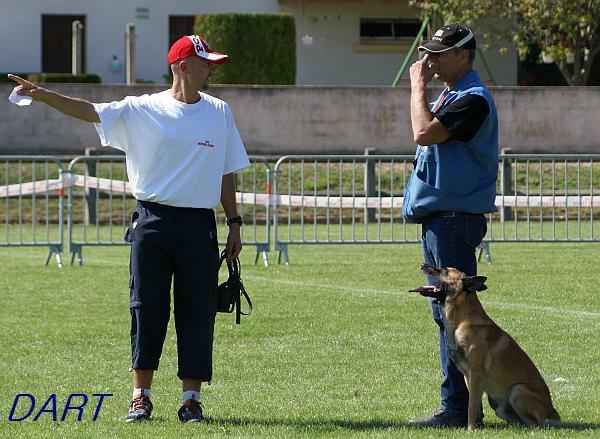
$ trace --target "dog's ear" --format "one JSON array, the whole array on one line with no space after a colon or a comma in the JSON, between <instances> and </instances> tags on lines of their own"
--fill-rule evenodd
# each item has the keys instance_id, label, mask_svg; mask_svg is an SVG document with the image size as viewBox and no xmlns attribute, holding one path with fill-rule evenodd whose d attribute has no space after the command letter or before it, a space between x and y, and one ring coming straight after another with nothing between
<instances>
[{"instance_id":1,"label":"dog's ear","mask_svg":"<svg viewBox=\"0 0 600 439\"><path fill-rule=\"evenodd\" d=\"M487 287L485 284L487 277L483 276L470 276L472 277L467 277L463 279L463 286L465 291L473 292L478 291L483 291L487 289Z\"/></svg>"}]
</instances>

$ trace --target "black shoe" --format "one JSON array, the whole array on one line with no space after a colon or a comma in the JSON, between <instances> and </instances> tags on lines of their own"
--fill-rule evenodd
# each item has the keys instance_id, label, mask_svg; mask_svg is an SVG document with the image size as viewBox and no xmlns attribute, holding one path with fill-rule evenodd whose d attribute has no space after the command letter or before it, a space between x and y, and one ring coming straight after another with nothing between
<instances>
[{"instance_id":1,"label":"black shoe","mask_svg":"<svg viewBox=\"0 0 600 439\"><path fill-rule=\"evenodd\" d=\"M203 407L201 403L193 399L187 399L178 412L178 416L181 422L187 423L188 422L204 422L203 411Z\"/></svg>"},{"instance_id":2,"label":"black shoe","mask_svg":"<svg viewBox=\"0 0 600 439\"><path fill-rule=\"evenodd\" d=\"M132 400L127 414L124 421L129 422L140 421L149 419L152 411L153 410L153 406L149 398L145 396L141 396L136 398Z\"/></svg>"},{"instance_id":3,"label":"black shoe","mask_svg":"<svg viewBox=\"0 0 600 439\"><path fill-rule=\"evenodd\" d=\"M446 411L442 408L436 410L431 417L423 419L412 419L408 422L414 426L422 428L432 427L433 428L448 428L467 427L467 414L454 413Z\"/></svg>"}]
</instances>

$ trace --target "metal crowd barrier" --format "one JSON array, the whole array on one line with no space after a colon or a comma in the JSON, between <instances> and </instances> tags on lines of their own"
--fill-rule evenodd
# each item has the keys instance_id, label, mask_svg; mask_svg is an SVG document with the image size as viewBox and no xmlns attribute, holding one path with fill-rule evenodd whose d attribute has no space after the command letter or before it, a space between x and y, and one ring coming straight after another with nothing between
<instances>
[{"instance_id":1,"label":"metal crowd barrier","mask_svg":"<svg viewBox=\"0 0 600 439\"><path fill-rule=\"evenodd\" d=\"M279 158L274 169L274 250L278 252L278 262L284 257L285 264L289 263L288 245L293 244L374 244L420 242L420 234L417 225L406 223L402 216L403 191L412 171L414 155L314 155L294 156L290 155Z\"/></svg>"},{"instance_id":2,"label":"metal crowd barrier","mask_svg":"<svg viewBox=\"0 0 600 439\"><path fill-rule=\"evenodd\" d=\"M415 243L420 241L419 226L404 222L401 212L404 190L413 168L413 155L298 155L280 157L274 168L274 248L278 253L278 262L289 263L288 245L292 244L389 243ZM599 242L600 238L598 219L600 215L600 154L545 155L500 154L499 159L499 176L496 201L498 212L488 215L488 233L479 250L479 259L484 251L490 263L489 242Z\"/></svg>"},{"instance_id":3,"label":"metal crowd barrier","mask_svg":"<svg viewBox=\"0 0 600 439\"><path fill-rule=\"evenodd\" d=\"M238 206L245 222L242 232L243 244L256 246L255 264L261 255L266 266L272 238L281 263L282 255L289 264L288 245L293 244L343 244L419 243L421 230L418 225L406 223L401 214L404 190L413 168L413 155L298 155L281 157L276 163L272 173L270 163L264 158L251 156L251 166L236 175ZM83 156L73 159L65 170L59 159L51 156L16 156L0 156L0 247L47 246L49 250L46 265L53 253L60 268L64 236L64 190L68 193L67 214L68 238L72 264L76 255L81 265L83 246L127 245L123 240L135 202L129 190L124 156ZM490 263L489 242L600 242L600 154L500 154L496 204L498 211L489 215L488 231L479 255L484 251ZM224 214L220 207L216 212L219 222L224 223Z\"/></svg>"},{"instance_id":4,"label":"metal crowd barrier","mask_svg":"<svg viewBox=\"0 0 600 439\"><path fill-rule=\"evenodd\" d=\"M487 238L490 242L600 242L600 154L502 154L500 158L499 181L496 202L499 211L490 216Z\"/></svg>"},{"instance_id":5,"label":"metal crowd barrier","mask_svg":"<svg viewBox=\"0 0 600 439\"><path fill-rule=\"evenodd\" d=\"M83 265L83 246L104 246L127 245L123 237L129 224L130 216L136 202L131 193L127 178L125 155L100 155L98 156L82 156L74 158L70 163L66 172L71 183L68 192L67 215L67 230L72 265L76 255L79 265Z\"/></svg>"},{"instance_id":6,"label":"metal crowd barrier","mask_svg":"<svg viewBox=\"0 0 600 439\"><path fill-rule=\"evenodd\" d=\"M271 236L272 208L271 202L272 172L270 164L264 157L250 156L251 166L236 174L236 196L239 212L243 218L244 224L241 230L242 244L249 246L255 246L256 250L255 265L262 253L264 266L269 266L268 255L270 250ZM217 212L225 221L225 216L220 206Z\"/></svg>"},{"instance_id":7,"label":"metal crowd barrier","mask_svg":"<svg viewBox=\"0 0 600 439\"><path fill-rule=\"evenodd\" d=\"M127 179L125 155L99 155L97 156L81 156L72 160L65 172L70 183L68 191L68 235L72 265L76 255L80 266L83 262L83 246L106 246L127 245L123 238L129 224L131 213L135 205ZM236 175L238 209L244 218L245 223L241 230L243 244L256 247L255 264L262 252L264 264L268 265L268 253L270 245L270 222L271 208L269 204L270 170L268 162L263 158L251 157L251 166ZM224 215L221 207L217 211L217 218L224 222ZM266 194L256 194L264 190ZM223 239L220 244L225 245Z\"/></svg>"},{"instance_id":8,"label":"metal crowd barrier","mask_svg":"<svg viewBox=\"0 0 600 439\"><path fill-rule=\"evenodd\" d=\"M49 247L49 252L44 264L48 264L53 253L55 255L58 266L62 267L61 255L64 237L63 220L64 195L63 166L57 158L49 156L37 156L16 155L12 156L0 156L0 227L0 247Z\"/></svg>"}]
</instances>

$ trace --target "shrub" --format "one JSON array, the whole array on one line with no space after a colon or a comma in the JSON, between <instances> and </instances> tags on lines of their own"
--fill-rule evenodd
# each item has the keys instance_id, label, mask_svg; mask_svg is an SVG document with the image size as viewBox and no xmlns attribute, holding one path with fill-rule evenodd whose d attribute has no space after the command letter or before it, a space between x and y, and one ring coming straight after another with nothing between
<instances>
[{"instance_id":1,"label":"shrub","mask_svg":"<svg viewBox=\"0 0 600 439\"><path fill-rule=\"evenodd\" d=\"M99 75L93 74L84 74L74 75L67 73L33 73L28 75L27 76L27 80L36 83L101 83L101 79Z\"/></svg>"},{"instance_id":2,"label":"shrub","mask_svg":"<svg viewBox=\"0 0 600 439\"><path fill-rule=\"evenodd\" d=\"M205 36L212 49L229 55L228 61L219 67L211 79L212 83L233 84L294 85L296 80L296 65L295 28L294 16L287 14L246 14L233 13L229 14L210 14L197 16L194 29L196 34Z\"/></svg>"}]
</instances>

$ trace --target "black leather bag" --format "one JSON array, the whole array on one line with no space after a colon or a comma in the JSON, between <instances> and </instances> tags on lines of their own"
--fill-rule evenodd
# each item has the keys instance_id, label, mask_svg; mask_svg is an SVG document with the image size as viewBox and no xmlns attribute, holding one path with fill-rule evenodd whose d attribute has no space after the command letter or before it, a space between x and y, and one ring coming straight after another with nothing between
<instances>
[{"instance_id":1,"label":"black leather bag","mask_svg":"<svg viewBox=\"0 0 600 439\"><path fill-rule=\"evenodd\" d=\"M227 259L225 250L223 251L220 258L219 267L220 268L224 260L227 264L229 276L227 280L219 285L217 291L217 312L226 313L231 313L235 311L236 315L236 324L240 324L241 315L248 315L252 313L252 303L246 291L241 279L241 266L239 258L232 260ZM241 309L241 299L243 296L248 306L248 311L244 313Z\"/></svg>"}]
</instances>

